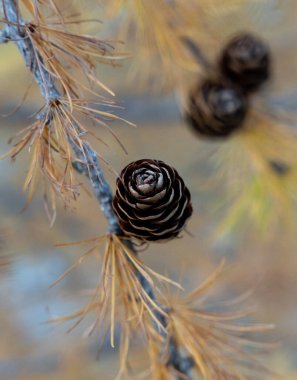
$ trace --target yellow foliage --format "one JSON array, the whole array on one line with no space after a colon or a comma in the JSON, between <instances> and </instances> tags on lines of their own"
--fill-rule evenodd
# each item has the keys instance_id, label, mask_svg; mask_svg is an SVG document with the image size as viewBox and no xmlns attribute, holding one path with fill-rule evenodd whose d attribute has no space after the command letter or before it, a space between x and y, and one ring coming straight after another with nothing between
<instances>
[{"instance_id":1,"label":"yellow foliage","mask_svg":"<svg viewBox=\"0 0 297 380\"><path fill-rule=\"evenodd\" d=\"M282 124L277 118L266 116L262 111L253 113L244 128L220 146L214 157L215 162L218 169L217 173L218 177L226 191L224 195L228 205L226 216L221 223L217 233L220 234L229 230L239 229L250 224L265 236L272 236L280 226L293 232L296 225L296 199L295 190L297 186L297 137L291 126Z\"/></svg>"}]
</instances>

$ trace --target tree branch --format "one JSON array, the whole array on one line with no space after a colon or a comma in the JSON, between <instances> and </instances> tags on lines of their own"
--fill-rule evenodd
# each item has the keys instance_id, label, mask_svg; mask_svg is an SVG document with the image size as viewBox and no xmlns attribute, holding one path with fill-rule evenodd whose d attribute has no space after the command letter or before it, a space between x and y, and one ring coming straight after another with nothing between
<instances>
[{"instance_id":1,"label":"tree branch","mask_svg":"<svg viewBox=\"0 0 297 380\"><path fill-rule=\"evenodd\" d=\"M5 43L12 40L17 46L24 60L26 65L32 73L43 97L47 103L55 99L61 98L61 94L57 88L53 77L40 62L43 62L39 54L34 48L31 41L26 32L24 27L25 23L20 14L16 0L2 0L3 12L7 23L0 33L0 43ZM117 218L112 208L112 191L110 186L104 176L96 152L88 142L83 142L83 149L80 151L74 141L70 141L72 147L78 161L74 165L78 171L85 174L90 180L93 191L100 205L100 207L108 223L108 232L114 234L122 236L124 235L121 229ZM175 342L170 341L170 356L168 362L168 366L176 369L184 378L191 379L190 371L193 366L193 362L187 357L181 355ZM157 301L152 287L146 278L138 271L135 271L140 284L151 299ZM137 251L130 240L126 240L124 244L137 256ZM161 314L156 312L156 316L162 325L166 328L166 318ZM76 127L79 133L79 126Z\"/></svg>"}]
</instances>

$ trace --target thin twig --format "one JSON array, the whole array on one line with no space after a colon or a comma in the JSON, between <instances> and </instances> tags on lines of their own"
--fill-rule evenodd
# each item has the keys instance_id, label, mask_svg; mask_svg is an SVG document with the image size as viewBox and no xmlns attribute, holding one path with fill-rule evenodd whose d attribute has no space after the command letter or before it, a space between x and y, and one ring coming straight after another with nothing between
<instances>
[{"instance_id":1,"label":"thin twig","mask_svg":"<svg viewBox=\"0 0 297 380\"><path fill-rule=\"evenodd\" d=\"M44 65L40 64L42 59L33 47L29 38L26 38L26 33L24 27L25 23L20 14L16 0L2 0L2 4L5 17L7 23L0 33L0 43L5 43L12 40L17 46L27 66L32 73L36 82L40 89L41 94L47 103L55 99L61 98L61 95L55 84L55 80L50 72L45 69ZM96 152L88 142L83 142L82 150L78 149L74 141L70 141L72 147L77 157L77 162L76 169L85 174L90 180L93 191L100 205L100 207L108 223L108 231L119 236L123 236L118 220L112 209L112 191L110 186L103 174ZM193 366L192 360L181 355L174 341L170 341L170 356L168 361L168 365L176 369L184 378L191 379L190 371ZM156 302L156 298L152 287L145 277L138 271L135 272L141 285L150 298ZM167 321L163 314L156 312L156 316L162 325L166 328ZM137 251L130 240L126 240L124 244L137 256ZM76 126L79 134L79 126Z\"/></svg>"},{"instance_id":2,"label":"thin twig","mask_svg":"<svg viewBox=\"0 0 297 380\"><path fill-rule=\"evenodd\" d=\"M181 38L184 44L191 53L196 60L205 70L209 70L211 67L211 65L209 61L199 46L193 40L188 37L185 36Z\"/></svg>"}]
</instances>

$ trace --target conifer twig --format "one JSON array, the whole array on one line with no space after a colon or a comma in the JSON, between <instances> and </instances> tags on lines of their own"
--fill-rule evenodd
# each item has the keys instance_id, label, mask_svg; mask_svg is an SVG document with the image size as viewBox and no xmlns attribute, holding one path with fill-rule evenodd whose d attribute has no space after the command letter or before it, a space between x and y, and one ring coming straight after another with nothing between
<instances>
[{"instance_id":1,"label":"conifer twig","mask_svg":"<svg viewBox=\"0 0 297 380\"><path fill-rule=\"evenodd\" d=\"M5 43L12 40L17 46L27 66L33 75L43 97L47 104L62 97L56 85L52 74L42 65L43 61L34 48L30 39L26 37L25 27L25 22L22 18L19 11L17 0L2 0L2 3L5 25L0 33L0 43ZM75 141L69 141L77 158L76 169L85 174L90 180L95 195L100 205L102 211L108 223L108 230L110 234L123 235L118 220L112 209L112 191L109 184L104 177L96 152L89 143L84 141L79 150ZM177 346L173 340L170 342L170 355L168 361L168 365L176 369L182 378L191 379L190 371L193 365L191 359L181 355ZM157 301L151 285L147 280L140 272L136 270L136 274L139 281L144 290L153 301ZM166 329L167 321L163 314L156 312L156 317ZM127 247L137 256L137 251L130 240L124 240ZM79 134L80 131L79 125L75 125Z\"/></svg>"}]
</instances>

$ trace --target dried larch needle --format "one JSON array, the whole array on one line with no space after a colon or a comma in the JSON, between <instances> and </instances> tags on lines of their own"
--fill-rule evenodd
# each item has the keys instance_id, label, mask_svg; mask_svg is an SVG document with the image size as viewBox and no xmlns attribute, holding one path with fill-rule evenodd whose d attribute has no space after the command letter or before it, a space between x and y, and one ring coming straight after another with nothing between
<instances>
[{"instance_id":1,"label":"dried larch needle","mask_svg":"<svg viewBox=\"0 0 297 380\"><path fill-rule=\"evenodd\" d=\"M275 326L271 325L253 323L246 320L250 312L243 310L241 305L226 302L224 310L214 311L209 311L205 304L208 297L207 293L213 285L217 283L218 278L222 271L224 264L223 262L199 287L187 294L182 293L161 293L166 296L161 300L167 311L167 340L166 349L152 341L150 348L153 379L161 379L166 366L178 376L178 370L170 360L170 341L174 341L180 352L185 357L189 356L193 362L193 371L204 380L224 380L228 379L239 380L256 379L273 378L273 376L260 361L259 354L270 348L274 345L257 341L253 334L266 332ZM163 351L163 361L160 362L160 355ZM179 378L184 378L181 373Z\"/></svg>"},{"instance_id":2,"label":"dried larch needle","mask_svg":"<svg viewBox=\"0 0 297 380\"><path fill-rule=\"evenodd\" d=\"M109 332L111 346L115 348L115 330L117 325L121 325L120 350L120 375L126 371L126 362L132 333L140 332L144 336L148 336L157 331L157 335L166 333L166 326L161 321L166 318L166 312L153 295L148 293L143 282L147 282L151 288L158 292L157 283L167 283L179 287L177 283L145 266L142 262L127 246L123 238L113 235L109 235L82 242L62 244L58 246L70 246L80 244L87 244L91 246L68 270L53 283L54 286L91 256L101 256L101 247L104 246L103 256L99 266L98 283L92 294L90 301L82 308L73 314L55 319L49 322L61 322L75 320L74 324L69 331L76 327L88 314L95 314L94 321L88 330L88 334L92 334L96 328L100 329L101 344Z\"/></svg>"}]
</instances>

